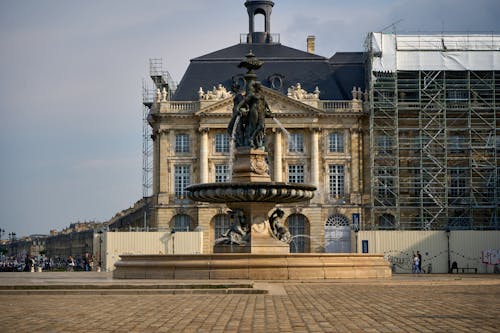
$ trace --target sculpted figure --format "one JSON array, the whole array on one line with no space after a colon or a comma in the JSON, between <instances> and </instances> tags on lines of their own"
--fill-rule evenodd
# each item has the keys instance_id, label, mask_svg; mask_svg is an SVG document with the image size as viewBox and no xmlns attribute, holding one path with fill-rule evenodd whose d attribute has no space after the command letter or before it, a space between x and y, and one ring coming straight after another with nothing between
<instances>
[{"instance_id":1,"label":"sculpted figure","mask_svg":"<svg viewBox=\"0 0 500 333\"><path fill-rule=\"evenodd\" d=\"M269 219L269 222L273 236L277 239L286 243L290 243L291 239L291 235L288 229L281 220L283 218L284 214L284 213L281 209L277 208L271 215Z\"/></svg>"},{"instance_id":2,"label":"sculpted figure","mask_svg":"<svg viewBox=\"0 0 500 333\"><path fill-rule=\"evenodd\" d=\"M244 100L244 95L240 92L237 84L233 83L231 91L232 90L234 94L233 103L233 108L232 117L228 126L227 132L232 139L236 140L236 146L243 146L244 142L243 141L244 129L243 125L246 119L241 119L240 112L239 114L238 108L239 104ZM239 115L240 117L236 123L236 120Z\"/></svg>"},{"instance_id":3,"label":"sculpted figure","mask_svg":"<svg viewBox=\"0 0 500 333\"><path fill-rule=\"evenodd\" d=\"M273 117L271 111L262 93L261 83L257 82L253 82L244 100L242 100L238 106L239 113L244 120L244 138L243 142L245 146L249 146L255 149L262 148L264 147L265 131L265 118Z\"/></svg>"},{"instance_id":4,"label":"sculpted figure","mask_svg":"<svg viewBox=\"0 0 500 333\"><path fill-rule=\"evenodd\" d=\"M229 211L230 220L232 221L230 228L218 238L215 242L215 244L233 244L244 245L248 242L250 233L249 235L250 228L245 218L244 214L242 210Z\"/></svg>"}]
</instances>

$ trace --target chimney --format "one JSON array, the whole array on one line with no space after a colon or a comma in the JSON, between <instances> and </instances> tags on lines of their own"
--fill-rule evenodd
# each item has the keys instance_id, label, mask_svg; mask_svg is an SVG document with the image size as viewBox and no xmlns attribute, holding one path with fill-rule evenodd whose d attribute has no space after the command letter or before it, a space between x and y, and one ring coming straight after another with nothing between
<instances>
[{"instance_id":1,"label":"chimney","mask_svg":"<svg viewBox=\"0 0 500 333\"><path fill-rule=\"evenodd\" d=\"M313 54L314 54L315 50L315 36L314 36L311 35L307 37L307 52Z\"/></svg>"}]
</instances>

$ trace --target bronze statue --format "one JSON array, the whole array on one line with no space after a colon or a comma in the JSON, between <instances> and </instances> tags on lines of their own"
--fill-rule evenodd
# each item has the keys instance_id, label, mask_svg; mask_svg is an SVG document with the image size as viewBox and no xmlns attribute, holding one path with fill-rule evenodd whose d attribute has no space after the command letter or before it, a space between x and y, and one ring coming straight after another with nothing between
<instances>
[{"instance_id":1,"label":"bronze statue","mask_svg":"<svg viewBox=\"0 0 500 333\"><path fill-rule=\"evenodd\" d=\"M235 210L233 211L229 211L230 220L232 220L232 222L229 229L218 238L215 242L215 244L230 244L245 245L249 241L250 233L250 227L245 218L243 210Z\"/></svg>"},{"instance_id":2,"label":"bronze statue","mask_svg":"<svg viewBox=\"0 0 500 333\"><path fill-rule=\"evenodd\" d=\"M238 110L238 106L245 97L241 92L238 85L235 83L232 84L232 90L234 94L233 101L233 110L232 117L228 126L227 132L232 139L236 140L236 146L243 146L243 141L242 141L244 129L244 121L242 121L241 117Z\"/></svg>"},{"instance_id":3,"label":"bronze statue","mask_svg":"<svg viewBox=\"0 0 500 333\"><path fill-rule=\"evenodd\" d=\"M241 124L244 128L243 135L243 140L241 140L244 146L249 146L254 149L264 149L265 133L265 118L272 118L272 113L262 93L262 87L260 82L252 82L244 99L239 104L237 107L240 117Z\"/></svg>"},{"instance_id":4,"label":"bronze statue","mask_svg":"<svg viewBox=\"0 0 500 333\"><path fill-rule=\"evenodd\" d=\"M285 226L281 220L283 218L284 214L283 210L277 208L271 215L269 218L269 222L271 229L273 237L277 239L286 243L290 243L291 239L291 235L288 228Z\"/></svg>"}]
</instances>

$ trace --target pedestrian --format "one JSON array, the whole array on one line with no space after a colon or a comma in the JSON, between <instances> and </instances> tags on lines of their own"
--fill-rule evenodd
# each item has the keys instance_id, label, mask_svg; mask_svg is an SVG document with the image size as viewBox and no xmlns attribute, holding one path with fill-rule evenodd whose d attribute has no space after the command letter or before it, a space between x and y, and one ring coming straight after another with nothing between
<instances>
[{"instance_id":1,"label":"pedestrian","mask_svg":"<svg viewBox=\"0 0 500 333\"><path fill-rule=\"evenodd\" d=\"M420 273L419 264L419 260L417 254L413 253L413 273L417 274Z\"/></svg>"},{"instance_id":2,"label":"pedestrian","mask_svg":"<svg viewBox=\"0 0 500 333\"><path fill-rule=\"evenodd\" d=\"M84 256L84 270L87 271L91 271L91 265L92 259L89 253L87 251Z\"/></svg>"},{"instance_id":3,"label":"pedestrian","mask_svg":"<svg viewBox=\"0 0 500 333\"><path fill-rule=\"evenodd\" d=\"M74 271L75 263L75 262L72 256L70 255L67 260L67 271Z\"/></svg>"},{"instance_id":4,"label":"pedestrian","mask_svg":"<svg viewBox=\"0 0 500 333\"><path fill-rule=\"evenodd\" d=\"M24 271L29 272L31 271L32 266L32 262L31 258L29 254L26 254L25 260L25 264Z\"/></svg>"},{"instance_id":5,"label":"pedestrian","mask_svg":"<svg viewBox=\"0 0 500 333\"><path fill-rule=\"evenodd\" d=\"M417 255L419 262L419 272L423 272L425 273L423 269L421 268L423 267L422 260L422 256L420 252L418 251L417 250Z\"/></svg>"}]
</instances>

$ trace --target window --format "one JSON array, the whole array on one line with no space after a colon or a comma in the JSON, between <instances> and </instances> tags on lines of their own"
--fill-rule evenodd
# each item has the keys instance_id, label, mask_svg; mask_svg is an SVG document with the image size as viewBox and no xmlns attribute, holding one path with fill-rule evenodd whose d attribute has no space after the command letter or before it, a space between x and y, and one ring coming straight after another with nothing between
<instances>
[{"instance_id":1,"label":"window","mask_svg":"<svg viewBox=\"0 0 500 333\"><path fill-rule=\"evenodd\" d=\"M293 214L288 217L287 222L289 231L292 237L290 244L290 253L303 253L308 252L308 245L307 243L308 239L308 235L306 235L306 221L304 215L298 214Z\"/></svg>"},{"instance_id":2,"label":"window","mask_svg":"<svg viewBox=\"0 0 500 333\"><path fill-rule=\"evenodd\" d=\"M454 135L450 136L449 137L449 152L453 154L457 154L464 153L464 147L466 147L466 140L464 136Z\"/></svg>"},{"instance_id":3,"label":"window","mask_svg":"<svg viewBox=\"0 0 500 333\"><path fill-rule=\"evenodd\" d=\"M291 183L304 183L304 166L302 165L289 165L288 168L288 182Z\"/></svg>"},{"instance_id":4,"label":"window","mask_svg":"<svg viewBox=\"0 0 500 333\"><path fill-rule=\"evenodd\" d=\"M173 226L173 228L175 232L184 231L188 231L190 230L191 218L187 215L183 214L179 214L174 217Z\"/></svg>"},{"instance_id":5,"label":"window","mask_svg":"<svg viewBox=\"0 0 500 333\"><path fill-rule=\"evenodd\" d=\"M190 149L189 145L189 134L176 134L175 139L175 152L178 153L189 153Z\"/></svg>"},{"instance_id":6,"label":"window","mask_svg":"<svg viewBox=\"0 0 500 333\"><path fill-rule=\"evenodd\" d=\"M174 194L176 198L183 198L187 195L186 194L185 188L190 185L190 165L175 165L174 168Z\"/></svg>"},{"instance_id":7,"label":"window","mask_svg":"<svg viewBox=\"0 0 500 333\"><path fill-rule=\"evenodd\" d=\"M344 172L344 165L329 165L329 193L331 198L339 198L344 196L344 181L345 177Z\"/></svg>"},{"instance_id":8,"label":"window","mask_svg":"<svg viewBox=\"0 0 500 333\"><path fill-rule=\"evenodd\" d=\"M214 240L220 238L222 234L226 232L229 228L230 226L230 222L229 218L227 214L220 214L215 216L214 221Z\"/></svg>"},{"instance_id":9,"label":"window","mask_svg":"<svg viewBox=\"0 0 500 333\"><path fill-rule=\"evenodd\" d=\"M378 135L376 139L376 143L378 150L379 154L392 154L392 150L393 142L392 138L386 135Z\"/></svg>"},{"instance_id":10,"label":"window","mask_svg":"<svg viewBox=\"0 0 500 333\"><path fill-rule=\"evenodd\" d=\"M378 197L384 201L384 203L394 203L393 200L395 198L394 185L394 169L389 167L381 167L377 170L378 176Z\"/></svg>"},{"instance_id":11,"label":"window","mask_svg":"<svg viewBox=\"0 0 500 333\"><path fill-rule=\"evenodd\" d=\"M288 146L289 152L304 152L304 137L302 133L290 133L289 137Z\"/></svg>"},{"instance_id":12,"label":"window","mask_svg":"<svg viewBox=\"0 0 500 333\"><path fill-rule=\"evenodd\" d=\"M379 217L378 219L379 229L386 230L394 230L395 228L395 217L391 214L384 214L380 216Z\"/></svg>"},{"instance_id":13,"label":"window","mask_svg":"<svg viewBox=\"0 0 500 333\"><path fill-rule=\"evenodd\" d=\"M338 153L344 152L344 137L342 132L340 131L334 131L336 132L331 132L329 135L329 152L340 152Z\"/></svg>"},{"instance_id":14,"label":"window","mask_svg":"<svg viewBox=\"0 0 500 333\"><path fill-rule=\"evenodd\" d=\"M450 168L449 171L450 179L450 183L449 196L456 199L461 199L469 194L467 189L468 187L468 177L466 168Z\"/></svg>"},{"instance_id":15,"label":"window","mask_svg":"<svg viewBox=\"0 0 500 333\"><path fill-rule=\"evenodd\" d=\"M228 180L228 165L215 165L215 181L216 183L225 182Z\"/></svg>"},{"instance_id":16,"label":"window","mask_svg":"<svg viewBox=\"0 0 500 333\"><path fill-rule=\"evenodd\" d=\"M215 152L218 153L229 153L229 145L230 147L229 135L226 133L219 133L215 135Z\"/></svg>"}]
</instances>

